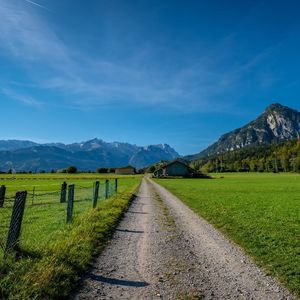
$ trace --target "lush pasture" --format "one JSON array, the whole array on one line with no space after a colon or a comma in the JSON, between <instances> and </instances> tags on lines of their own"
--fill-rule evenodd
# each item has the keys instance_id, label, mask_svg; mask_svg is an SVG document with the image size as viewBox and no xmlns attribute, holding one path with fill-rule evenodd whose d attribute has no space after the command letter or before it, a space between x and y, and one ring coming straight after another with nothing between
<instances>
[{"instance_id":1,"label":"lush pasture","mask_svg":"<svg viewBox=\"0 0 300 300\"><path fill-rule=\"evenodd\" d=\"M50 174L47 173L43 174L0 174L0 185L5 185L7 188L7 196L12 196L16 191L21 190L26 190L32 192L34 187L36 193L40 193L50 191L58 191L60 188L64 180L69 184L79 185L85 187L90 187L94 181L98 180L102 181L106 179L123 178L127 180L131 178L139 178L140 175L129 176L125 175L106 174L86 173L71 174L57 173Z\"/></svg>"},{"instance_id":2,"label":"lush pasture","mask_svg":"<svg viewBox=\"0 0 300 300\"><path fill-rule=\"evenodd\" d=\"M213 174L215 179L161 179L156 181L181 199L196 212L245 249L256 261L259 265L264 267L270 274L274 275L300 297L300 175L292 174L251 174Z\"/></svg>"},{"instance_id":3,"label":"lush pasture","mask_svg":"<svg viewBox=\"0 0 300 300\"><path fill-rule=\"evenodd\" d=\"M28 251L35 251L43 248L49 241L53 240L57 230L64 227L66 222L66 203L59 203L61 183L65 180L68 184L75 183L75 192L74 215L75 218L92 207L93 185L95 180L100 180L100 201L104 199L105 181L106 178L110 179L110 192L113 193L114 189L114 176L111 175L107 177L103 175L91 174L76 174L72 175L66 174L40 174L38 175L8 175L0 177L0 185L5 185L7 189L6 195L8 199L5 200L5 207L0 209L0 244L1 242L0 256L2 256L3 247L4 248L12 210L13 202L13 197L18 190L26 190L29 192L22 227L22 234L20 242L21 246ZM122 193L131 188L136 182L135 177L123 177L119 179L118 191Z\"/></svg>"},{"instance_id":4,"label":"lush pasture","mask_svg":"<svg viewBox=\"0 0 300 300\"><path fill-rule=\"evenodd\" d=\"M20 241L21 257L15 261L10 258L3 260L3 254L12 208L13 200L5 199L5 207L0 209L0 295L9 295L21 299L57 297L67 293L75 280L78 273L85 269L96 249L103 246L105 241L114 227L118 219L127 206L140 181L140 176L118 176L118 195L113 194L114 186L114 176L91 174L43 174L39 175L0 175L0 184L4 184L7 188L8 199L19 190L26 190L30 192L27 198L23 221ZM60 203L60 188L63 181L75 184L74 219L71 224L66 225L66 203ZM95 180L100 180L100 198L96 209L92 209L93 184ZM106 178L110 179L110 200L104 200L104 183ZM47 277L49 282L34 283L41 277ZM57 272L62 274L53 279ZM62 287L65 291L59 291ZM35 289L30 287L34 285Z\"/></svg>"}]
</instances>

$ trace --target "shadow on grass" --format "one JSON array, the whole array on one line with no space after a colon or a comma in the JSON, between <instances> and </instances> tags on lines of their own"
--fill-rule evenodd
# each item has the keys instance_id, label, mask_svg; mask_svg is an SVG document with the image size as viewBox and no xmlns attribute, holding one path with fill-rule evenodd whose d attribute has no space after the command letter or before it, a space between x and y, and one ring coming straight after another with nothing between
<instances>
[{"instance_id":1,"label":"shadow on grass","mask_svg":"<svg viewBox=\"0 0 300 300\"><path fill-rule=\"evenodd\" d=\"M15 259L31 258L34 259L40 259L42 258L42 254L40 252L32 250L21 248L17 247L13 253L15 254Z\"/></svg>"}]
</instances>

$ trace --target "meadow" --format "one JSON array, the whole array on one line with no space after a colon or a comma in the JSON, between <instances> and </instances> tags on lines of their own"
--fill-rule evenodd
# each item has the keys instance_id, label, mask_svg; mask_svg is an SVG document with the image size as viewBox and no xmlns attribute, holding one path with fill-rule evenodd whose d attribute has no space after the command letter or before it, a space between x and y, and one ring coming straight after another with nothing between
<instances>
[{"instance_id":1,"label":"meadow","mask_svg":"<svg viewBox=\"0 0 300 300\"><path fill-rule=\"evenodd\" d=\"M156 179L156 181L177 196L192 209L212 224L233 241L239 245L255 260L257 264L265 269L267 273L276 277L295 294L300 296L300 175L288 173L283 174L263 173L226 173L224 174L212 174L214 179Z\"/></svg>"},{"instance_id":2,"label":"meadow","mask_svg":"<svg viewBox=\"0 0 300 300\"><path fill-rule=\"evenodd\" d=\"M5 185L7 189L4 207L0 209L0 297L12 299L50 298L61 297L67 294L80 274L87 267L96 251L102 248L109 237L121 216L128 206L141 180L141 176L118 176L118 194L115 193L115 176L111 174L28 174L24 175L20 174L5 175L0 174L0 185ZM5 259L3 257L15 191L25 190L29 192L26 202L19 245L20 249L17 254L17 259L12 255ZM74 211L74 217L72 223L66 224L67 203L60 203L60 188L64 180L69 184L75 184ZM97 208L92 209L92 200L95 180L100 180L100 190ZM110 181L109 200L105 199L105 179ZM39 278L44 278L41 283Z\"/></svg>"},{"instance_id":3,"label":"meadow","mask_svg":"<svg viewBox=\"0 0 300 300\"><path fill-rule=\"evenodd\" d=\"M62 183L65 181L69 184L73 183L81 186L88 187L96 180L102 181L106 179L124 178L125 179L138 178L141 176L139 175L130 176L126 175L117 175L110 173L106 174L88 173L67 174L65 173L46 173L42 174L0 174L0 185L5 185L7 188L7 196L13 196L16 191L22 190L33 191L34 187L36 192L56 191L60 189Z\"/></svg>"}]
</instances>

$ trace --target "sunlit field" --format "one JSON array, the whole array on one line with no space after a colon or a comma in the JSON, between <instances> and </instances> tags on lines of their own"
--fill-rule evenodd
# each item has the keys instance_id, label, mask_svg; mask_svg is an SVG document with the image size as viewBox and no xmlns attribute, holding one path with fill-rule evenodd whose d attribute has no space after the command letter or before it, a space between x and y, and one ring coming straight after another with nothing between
<instances>
[{"instance_id":1,"label":"sunlit field","mask_svg":"<svg viewBox=\"0 0 300 300\"><path fill-rule=\"evenodd\" d=\"M292 291L300 295L300 175L295 174L251 173L233 173L229 174L211 174L215 179L160 179L156 181L178 196L181 200L231 239L244 248L247 253L254 258L259 265L264 267L270 274L274 275Z\"/></svg>"},{"instance_id":2,"label":"sunlit field","mask_svg":"<svg viewBox=\"0 0 300 300\"><path fill-rule=\"evenodd\" d=\"M116 193L114 175L82 174L62 174L18 175L1 175L0 184L6 185L7 191L4 207L0 209L0 295L13 295L19 299L44 298L54 298L68 293L79 273L84 271L96 250L102 248L116 225L118 220L129 204L141 180L141 176L118 176L118 188ZM13 205L15 191L27 190L28 192L20 237L18 259L14 259L10 256L4 260L4 253ZM71 223L66 223L67 203L60 203L60 189L63 181L75 185L73 219ZM94 184L96 180L100 181L99 197L97 207L93 210L93 202ZM109 179L108 198L105 197L105 180ZM39 282L39 278L47 277L43 281ZM58 278L55 274L61 274Z\"/></svg>"}]
</instances>

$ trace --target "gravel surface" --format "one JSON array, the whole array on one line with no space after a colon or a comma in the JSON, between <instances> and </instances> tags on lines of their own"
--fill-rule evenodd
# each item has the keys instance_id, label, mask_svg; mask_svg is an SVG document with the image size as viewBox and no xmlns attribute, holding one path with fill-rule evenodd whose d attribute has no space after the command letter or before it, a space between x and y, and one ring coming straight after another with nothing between
<instances>
[{"instance_id":1,"label":"gravel surface","mask_svg":"<svg viewBox=\"0 0 300 300\"><path fill-rule=\"evenodd\" d=\"M69 299L265 299L296 299L289 292L261 270L246 256L240 248L230 242L208 223L193 212L177 198L165 189L146 177L142 183L138 196L134 201L116 231L111 242L97 259L91 269L82 280L76 291L71 295Z\"/></svg>"}]
</instances>

